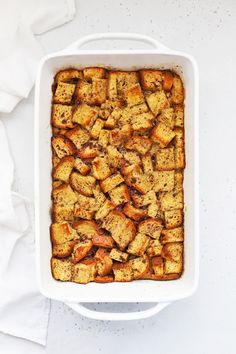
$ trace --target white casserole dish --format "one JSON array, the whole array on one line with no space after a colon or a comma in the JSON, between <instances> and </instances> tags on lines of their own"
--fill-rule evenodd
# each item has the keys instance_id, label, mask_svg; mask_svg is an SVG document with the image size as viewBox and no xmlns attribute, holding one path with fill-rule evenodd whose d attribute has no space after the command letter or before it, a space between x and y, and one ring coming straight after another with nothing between
<instances>
[{"instance_id":1,"label":"white casserole dish","mask_svg":"<svg viewBox=\"0 0 236 354\"><path fill-rule=\"evenodd\" d=\"M100 319L135 319L148 317L158 312L170 302L190 296L196 289L198 281L198 245L199 239L198 198L199 189L198 182L198 72L196 64L192 57L184 53L173 51L151 38L143 35L117 33L119 34L99 34L87 36L76 42L61 52L49 55L43 58L39 66L35 94L35 206L36 212L35 219L37 268L40 291L45 296L65 302L77 311L88 317ZM54 76L58 70L68 67L84 68L88 66L98 66L123 70L136 70L142 68L154 68L173 69L182 77L186 91L185 108L185 130L186 168L184 174L185 220L185 240L184 273L180 279L169 281L161 281L141 280L128 283L110 283L104 284L92 283L85 285L76 284L71 282L60 282L53 279L50 266L51 250L51 244L49 235L51 198L51 148L50 144L51 138L50 116L51 104L51 87ZM126 314L122 313L115 314L95 312L84 307L79 302L157 302L156 306L144 311ZM118 39L142 41L152 46L152 50L83 50L79 49L84 43L103 39Z\"/></svg>"}]
</instances>

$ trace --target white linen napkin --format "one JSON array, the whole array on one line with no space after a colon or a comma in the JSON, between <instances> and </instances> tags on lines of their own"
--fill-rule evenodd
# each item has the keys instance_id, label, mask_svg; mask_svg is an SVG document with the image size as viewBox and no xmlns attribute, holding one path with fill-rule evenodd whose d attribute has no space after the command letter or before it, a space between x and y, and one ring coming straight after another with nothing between
<instances>
[{"instance_id":1,"label":"white linen napkin","mask_svg":"<svg viewBox=\"0 0 236 354\"><path fill-rule=\"evenodd\" d=\"M33 228L33 205L22 196L11 191L14 173L14 168L8 145L5 129L0 120L0 242L1 246L0 267L0 331L9 334L20 337L45 345L46 341L49 310L50 306L49 300L40 295L36 282ZM34 84L38 62L43 53L35 34L40 34L52 28L60 25L72 19L75 13L74 0L10 0L6 1L0 0L0 52L0 112L11 112L16 105L23 98L27 97Z\"/></svg>"}]
</instances>

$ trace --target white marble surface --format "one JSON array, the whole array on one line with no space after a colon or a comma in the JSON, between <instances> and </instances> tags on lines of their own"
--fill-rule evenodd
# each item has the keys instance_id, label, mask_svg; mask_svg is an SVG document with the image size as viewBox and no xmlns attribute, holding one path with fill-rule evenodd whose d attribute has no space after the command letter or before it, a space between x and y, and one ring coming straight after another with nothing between
<instances>
[{"instance_id":1,"label":"white marble surface","mask_svg":"<svg viewBox=\"0 0 236 354\"><path fill-rule=\"evenodd\" d=\"M150 35L160 40L169 47L191 53L198 61L200 72L200 193L201 273L199 289L191 298L174 303L154 318L126 323L115 323L91 321L83 318L61 303L53 301L49 327L47 348L43 348L22 340L16 340L9 336L0 335L0 354L31 353L62 354L71 352L115 354L135 353L140 354L145 352L185 354L234 354L236 350L235 340L236 294L236 262L235 258L236 240L236 170L234 153L236 149L236 94L235 90L236 72L236 2L232 0L219 1L215 0L188 1L174 0L125 1L99 0L77 0L77 16L74 21L39 38L46 52L52 52L62 48L83 35L95 32L109 31L138 32ZM16 168L15 189L33 199L33 127L34 123L33 110L33 91L29 98L20 104L11 115L0 115L5 123Z\"/></svg>"}]
</instances>

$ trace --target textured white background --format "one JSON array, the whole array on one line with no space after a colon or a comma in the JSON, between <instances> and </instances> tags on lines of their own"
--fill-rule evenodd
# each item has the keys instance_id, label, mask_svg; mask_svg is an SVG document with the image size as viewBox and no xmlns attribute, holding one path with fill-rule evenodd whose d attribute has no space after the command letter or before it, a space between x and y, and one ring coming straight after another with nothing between
<instances>
[{"instance_id":1,"label":"textured white background","mask_svg":"<svg viewBox=\"0 0 236 354\"><path fill-rule=\"evenodd\" d=\"M38 353L42 354L60 354L76 352L86 354L151 353L200 354L236 354L235 340L236 294L236 166L235 162L236 140L236 92L235 88L236 76L236 1L232 0L219 1L209 0L194 1L154 0L147 1L77 0L77 16L74 21L39 38L46 53L61 49L81 36L94 32L119 31L144 33L152 36L171 48L188 52L196 58L200 68L200 225L201 247L201 273L199 289L193 297L173 304L154 318L127 323L96 322L82 318L63 304L53 301L50 321L47 347L43 348L25 341L16 342L14 338L0 335L0 354ZM5 123L16 168L15 189L33 199L33 124L33 91L29 98L20 104L11 115L0 115Z\"/></svg>"}]
</instances>

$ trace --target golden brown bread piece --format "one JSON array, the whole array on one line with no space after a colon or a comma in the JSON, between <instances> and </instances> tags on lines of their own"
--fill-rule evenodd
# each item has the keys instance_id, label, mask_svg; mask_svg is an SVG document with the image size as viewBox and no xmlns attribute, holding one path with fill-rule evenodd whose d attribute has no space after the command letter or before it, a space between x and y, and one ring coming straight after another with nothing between
<instances>
[{"instance_id":1,"label":"golden brown bread piece","mask_svg":"<svg viewBox=\"0 0 236 354\"><path fill-rule=\"evenodd\" d=\"M98 151L98 147L95 143L91 142L88 142L80 148L77 152L78 156L82 159L91 159L97 156L99 152Z\"/></svg>"},{"instance_id":2,"label":"golden brown bread piece","mask_svg":"<svg viewBox=\"0 0 236 354\"><path fill-rule=\"evenodd\" d=\"M76 242L74 239L73 241L69 241L61 244L55 245L53 245L52 252L53 257L62 258L63 258L67 257L71 255L74 247L76 243Z\"/></svg>"},{"instance_id":3,"label":"golden brown bread piece","mask_svg":"<svg viewBox=\"0 0 236 354\"><path fill-rule=\"evenodd\" d=\"M80 149L82 146L83 145L89 141L90 137L88 132L84 129L79 126L76 127L66 132L65 136L73 142L77 149Z\"/></svg>"},{"instance_id":4,"label":"golden brown bread piece","mask_svg":"<svg viewBox=\"0 0 236 354\"><path fill-rule=\"evenodd\" d=\"M175 161L175 151L174 147L168 147L170 148L161 149L157 152L156 159L157 159L156 164L156 169L159 171L167 171L174 170L176 166Z\"/></svg>"},{"instance_id":5,"label":"golden brown bread piece","mask_svg":"<svg viewBox=\"0 0 236 354\"><path fill-rule=\"evenodd\" d=\"M107 92L108 82L106 79L102 79L94 78L92 82L91 93L91 98L89 104L94 105L100 105L106 101L107 96Z\"/></svg>"},{"instance_id":6,"label":"golden brown bread piece","mask_svg":"<svg viewBox=\"0 0 236 354\"><path fill-rule=\"evenodd\" d=\"M173 170L171 171L154 171L153 174L154 181L153 186L153 190L156 192L165 192L172 191L175 187L175 171Z\"/></svg>"},{"instance_id":7,"label":"golden brown bread piece","mask_svg":"<svg viewBox=\"0 0 236 354\"><path fill-rule=\"evenodd\" d=\"M134 205L137 208L143 207L156 202L157 198L155 193L154 190L151 190L144 195L143 195L136 193L132 193L131 197Z\"/></svg>"},{"instance_id":8,"label":"golden brown bread piece","mask_svg":"<svg viewBox=\"0 0 236 354\"><path fill-rule=\"evenodd\" d=\"M163 86L163 90L166 91L170 91L173 85L173 73L172 75L171 71L165 70L167 71L162 71Z\"/></svg>"},{"instance_id":9,"label":"golden brown bread piece","mask_svg":"<svg viewBox=\"0 0 236 354\"><path fill-rule=\"evenodd\" d=\"M101 129L100 134L99 132L98 144L103 147L105 148L108 144L109 143L109 139L110 131L105 129Z\"/></svg>"},{"instance_id":10,"label":"golden brown bread piece","mask_svg":"<svg viewBox=\"0 0 236 354\"><path fill-rule=\"evenodd\" d=\"M108 192L111 199L115 206L117 206L126 203L130 201L130 197L128 189L126 185L124 184L121 185L115 188L109 192Z\"/></svg>"},{"instance_id":11,"label":"golden brown bread piece","mask_svg":"<svg viewBox=\"0 0 236 354\"><path fill-rule=\"evenodd\" d=\"M139 154L144 155L150 150L152 144L151 140L146 137L140 136L132 136L127 142L125 145L126 149L130 150L134 150L138 152Z\"/></svg>"},{"instance_id":12,"label":"golden brown bread piece","mask_svg":"<svg viewBox=\"0 0 236 354\"><path fill-rule=\"evenodd\" d=\"M183 209L184 205L183 204L183 192L181 191L177 192L166 192L161 194L160 197L161 209L164 211L178 209Z\"/></svg>"},{"instance_id":13,"label":"golden brown bread piece","mask_svg":"<svg viewBox=\"0 0 236 354\"><path fill-rule=\"evenodd\" d=\"M52 107L51 118L51 122L53 126L60 129L64 129L73 128L74 125L72 121L72 106L65 105L59 104L54 104Z\"/></svg>"},{"instance_id":14,"label":"golden brown bread piece","mask_svg":"<svg viewBox=\"0 0 236 354\"><path fill-rule=\"evenodd\" d=\"M73 172L70 177L70 182L72 187L81 194L85 195L86 196L92 196L93 194L93 190L96 181L94 177L90 176L84 176L76 172Z\"/></svg>"},{"instance_id":15,"label":"golden brown bread piece","mask_svg":"<svg viewBox=\"0 0 236 354\"><path fill-rule=\"evenodd\" d=\"M96 261L92 259L88 259L80 262L74 265L73 268L72 281L78 283L82 284L86 284L94 280L97 274L97 272Z\"/></svg>"},{"instance_id":16,"label":"golden brown bread piece","mask_svg":"<svg viewBox=\"0 0 236 354\"><path fill-rule=\"evenodd\" d=\"M98 114L98 110L84 103L80 103L75 109L73 113L72 120L72 122L80 124L82 126L88 130L90 130L94 123L97 118Z\"/></svg>"},{"instance_id":17,"label":"golden brown bread piece","mask_svg":"<svg viewBox=\"0 0 236 354\"><path fill-rule=\"evenodd\" d=\"M148 256L152 257L161 255L162 250L163 246L161 242L160 243L159 239L151 239L148 246L147 251L148 252L146 252Z\"/></svg>"},{"instance_id":18,"label":"golden brown bread piece","mask_svg":"<svg viewBox=\"0 0 236 354\"><path fill-rule=\"evenodd\" d=\"M126 102L127 100L127 105L131 107L136 105L144 103L144 96L143 94L139 83L137 83L131 86L126 89L124 95L125 93Z\"/></svg>"},{"instance_id":19,"label":"golden brown bread piece","mask_svg":"<svg viewBox=\"0 0 236 354\"><path fill-rule=\"evenodd\" d=\"M110 133L109 137L109 141L112 146L119 146L124 144L130 137L132 133L132 128L130 124L125 124L127 125L123 125L122 128L113 129Z\"/></svg>"},{"instance_id":20,"label":"golden brown bread piece","mask_svg":"<svg viewBox=\"0 0 236 354\"><path fill-rule=\"evenodd\" d=\"M67 259L62 259L52 258L51 261L51 265L52 273L53 277L57 280L64 281L70 281L72 277L72 263Z\"/></svg>"},{"instance_id":21,"label":"golden brown bread piece","mask_svg":"<svg viewBox=\"0 0 236 354\"><path fill-rule=\"evenodd\" d=\"M144 254L149 244L150 238L144 234L140 233L137 233L135 237L130 243L128 247L127 252L133 255L140 256Z\"/></svg>"},{"instance_id":22,"label":"golden brown bread piece","mask_svg":"<svg viewBox=\"0 0 236 354\"><path fill-rule=\"evenodd\" d=\"M78 217L85 219L91 220L94 216L96 211L98 210L99 206L95 198L85 196L81 194L77 193L77 203L75 204L74 213L75 216Z\"/></svg>"},{"instance_id":23,"label":"golden brown bread piece","mask_svg":"<svg viewBox=\"0 0 236 354\"><path fill-rule=\"evenodd\" d=\"M112 237L111 236L107 236L100 233L99 235L94 235L92 239L93 245L99 247L107 248L110 249L114 247L114 241Z\"/></svg>"},{"instance_id":24,"label":"golden brown bread piece","mask_svg":"<svg viewBox=\"0 0 236 354\"><path fill-rule=\"evenodd\" d=\"M119 250L115 248L113 248L110 252L110 258L111 258L116 261L119 262L126 262L128 259L129 254L128 256L128 254Z\"/></svg>"},{"instance_id":25,"label":"golden brown bread piece","mask_svg":"<svg viewBox=\"0 0 236 354\"><path fill-rule=\"evenodd\" d=\"M90 134L93 139L98 139L101 131L104 125L104 121L103 120L98 118L95 122L93 126L90 131Z\"/></svg>"},{"instance_id":26,"label":"golden brown bread piece","mask_svg":"<svg viewBox=\"0 0 236 354\"><path fill-rule=\"evenodd\" d=\"M175 126L178 127L183 128L184 126L184 108L182 104L177 104L179 105L175 105L174 109L175 115Z\"/></svg>"},{"instance_id":27,"label":"golden brown bread piece","mask_svg":"<svg viewBox=\"0 0 236 354\"><path fill-rule=\"evenodd\" d=\"M155 142L159 142L161 146L161 147L165 147L172 141L175 136L176 135L174 131L169 128L165 123L160 122L153 128L151 134L151 139Z\"/></svg>"},{"instance_id":28,"label":"golden brown bread piece","mask_svg":"<svg viewBox=\"0 0 236 354\"><path fill-rule=\"evenodd\" d=\"M143 169L144 173L147 174L153 172L153 168L152 159L150 154L146 154L141 157Z\"/></svg>"},{"instance_id":29,"label":"golden brown bread piece","mask_svg":"<svg viewBox=\"0 0 236 354\"><path fill-rule=\"evenodd\" d=\"M122 96L126 90L127 89L134 84L138 83L138 76L136 72L109 71L108 74L108 91L109 99L115 99L119 96Z\"/></svg>"},{"instance_id":30,"label":"golden brown bread piece","mask_svg":"<svg viewBox=\"0 0 236 354\"><path fill-rule=\"evenodd\" d=\"M122 154L118 151L116 147L110 145L108 146L107 147L107 155L110 168L115 172L117 168L121 168L124 164L125 162Z\"/></svg>"},{"instance_id":31,"label":"golden brown bread piece","mask_svg":"<svg viewBox=\"0 0 236 354\"><path fill-rule=\"evenodd\" d=\"M59 180L66 183L69 183L69 178L71 173L73 169L75 160L73 156L67 156L63 157L53 170L52 175L52 176L55 180Z\"/></svg>"},{"instance_id":32,"label":"golden brown bread piece","mask_svg":"<svg viewBox=\"0 0 236 354\"><path fill-rule=\"evenodd\" d=\"M61 82L74 82L78 81L78 80L83 78L83 72L72 68L70 69L62 70L57 73L55 77L55 81L56 83Z\"/></svg>"},{"instance_id":33,"label":"golden brown bread piece","mask_svg":"<svg viewBox=\"0 0 236 354\"><path fill-rule=\"evenodd\" d=\"M158 256L157 257L153 257L151 262L152 268L154 272L154 274L158 276L162 276L164 272L164 263L162 257Z\"/></svg>"},{"instance_id":34,"label":"golden brown bread piece","mask_svg":"<svg viewBox=\"0 0 236 354\"><path fill-rule=\"evenodd\" d=\"M92 84L84 80L79 80L76 87L75 94L76 97L78 101L84 103L89 104L91 103L92 91Z\"/></svg>"},{"instance_id":35,"label":"golden brown bread piece","mask_svg":"<svg viewBox=\"0 0 236 354\"><path fill-rule=\"evenodd\" d=\"M173 130L175 126L175 115L174 108L170 107L162 110L161 114L158 115L158 122L163 123L169 127L169 128Z\"/></svg>"},{"instance_id":36,"label":"golden brown bread piece","mask_svg":"<svg viewBox=\"0 0 236 354\"><path fill-rule=\"evenodd\" d=\"M115 204L111 201L107 199L103 204L103 206L102 204L97 212L96 211L95 218L97 220L102 219L107 216L109 212L115 208Z\"/></svg>"},{"instance_id":37,"label":"golden brown bread piece","mask_svg":"<svg viewBox=\"0 0 236 354\"><path fill-rule=\"evenodd\" d=\"M124 214L125 214L130 218L136 221L143 219L147 214L147 211L143 209L140 209L136 208L129 203L126 203L124 208L123 209Z\"/></svg>"},{"instance_id":38,"label":"golden brown bread piece","mask_svg":"<svg viewBox=\"0 0 236 354\"><path fill-rule=\"evenodd\" d=\"M113 189L124 181L123 177L118 173L116 174L111 176L107 178L100 183L100 185L104 193L111 191Z\"/></svg>"},{"instance_id":39,"label":"golden brown bread piece","mask_svg":"<svg viewBox=\"0 0 236 354\"><path fill-rule=\"evenodd\" d=\"M54 150L56 154L60 159L64 157L65 156L73 155L76 151L76 147L75 146L70 140L63 136L59 135L53 137L51 142L53 150Z\"/></svg>"},{"instance_id":40,"label":"golden brown bread piece","mask_svg":"<svg viewBox=\"0 0 236 354\"><path fill-rule=\"evenodd\" d=\"M80 174L84 176L88 174L90 171L90 167L85 163L78 157L76 157L74 161L74 167Z\"/></svg>"},{"instance_id":41,"label":"golden brown bread piece","mask_svg":"<svg viewBox=\"0 0 236 354\"><path fill-rule=\"evenodd\" d=\"M104 249L100 248L96 251L95 258L97 262L97 267L98 275L101 276L105 276L109 274L112 270L113 261L112 260L109 255Z\"/></svg>"},{"instance_id":42,"label":"golden brown bread piece","mask_svg":"<svg viewBox=\"0 0 236 354\"><path fill-rule=\"evenodd\" d=\"M71 103L72 99L76 86L76 85L68 83L62 82L58 82L54 95L53 99L54 103L68 104Z\"/></svg>"},{"instance_id":43,"label":"golden brown bread piece","mask_svg":"<svg viewBox=\"0 0 236 354\"><path fill-rule=\"evenodd\" d=\"M65 242L71 241L77 238L78 236L76 230L71 227L68 222L63 222L59 223L55 223L51 224L50 229L51 240L53 244L53 245L57 245L67 243Z\"/></svg>"},{"instance_id":44,"label":"golden brown bread piece","mask_svg":"<svg viewBox=\"0 0 236 354\"><path fill-rule=\"evenodd\" d=\"M105 78L106 74L106 70L104 68L94 67L88 67L83 70L84 79L86 80L101 79Z\"/></svg>"},{"instance_id":45,"label":"golden brown bread piece","mask_svg":"<svg viewBox=\"0 0 236 354\"><path fill-rule=\"evenodd\" d=\"M53 189L52 192L52 198L55 204L62 204L66 206L67 206L71 204L75 204L77 201L77 197L76 195L70 186L71 185L65 184L63 184L58 187Z\"/></svg>"},{"instance_id":46,"label":"golden brown bread piece","mask_svg":"<svg viewBox=\"0 0 236 354\"><path fill-rule=\"evenodd\" d=\"M133 280L133 271L130 262L127 262L123 263L114 263L113 266L114 280L118 282L128 282L132 280Z\"/></svg>"},{"instance_id":47,"label":"golden brown bread piece","mask_svg":"<svg viewBox=\"0 0 236 354\"><path fill-rule=\"evenodd\" d=\"M142 88L147 91L154 91L161 90L162 88L162 73L160 70L144 69L146 70L141 70L139 71L141 82Z\"/></svg>"},{"instance_id":48,"label":"golden brown bread piece","mask_svg":"<svg viewBox=\"0 0 236 354\"><path fill-rule=\"evenodd\" d=\"M161 239L162 244L164 244L170 242L183 242L184 240L184 232L183 227L176 227L178 228L170 229L166 229L162 230Z\"/></svg>"},{"instance_id":49,"label":"golden brown bread piece","mask_svg":"<svg viewBox=\"0 0 236 354\"><path fill-rule=\"evenodd\" d=\"M149 268L149 261L147 256L145 254L144 256L132 259L128 262L130 263L133 275L133 279L138 279L142 278L143 275L148 272Z\"/></svg>"},{"instance_id":50,"label":"golden brown bread piece","mask_svg":"<svg viewBox=\"0 0 236 354\"><path fill-rule=\"evenodd\" d=\"M143 194L145 194L151 190L153 186L153 178L147 174L145 174L141 173L139 168L135 167L126 175L125 176L125 181L127 185L134 188L138 191Z\"/></svg>"},{"instance_id":51,"label":"golden brown bread piece","mask_svg":"<svg viewBox=\"0 0 236 354\"><path fill-rule=\"evenodd\" d=\"M123 157L124 155L124 159L131 164L136 164L141 165L141 160L138 153L134 151L125 151Z\"/></svg>"},{"instance_id":52,"label":"golden brown bread piece","mask_svg":"<svg viewBox=\"0 0 236 354\"><path fill-rule=\"evenodd\" d=\"M179 76L175 74L173 78L173 85L171 91L171 101L175 104L179 104L183 103L184 99L184 89L182 81Z\"/></svg>"},{"instance_id":53,"label":"golden brown bread piece","mask_svg":"<svg viewBox=\"0 0 236 354\"><path fill-rule=\"evenodd\" d=\"M104 180L109 177L112 173L108 163L108 158L106 157L96 157L92 162L93 172L93 176L98 180Z\"/></svg>"},{"instance_id":54,"label":"golden brown bread piece","mask_svg":"<svg viewBox=\"0 0 236 354\"><path fill-rule=\"evenodd\" d=\"M72 255L72 261L73 263L77 263L82 259L86 257L90 251L93 245L92 241L88 239L87 240L83 240L78 242L74 247Z\"/></svg>"},{"instance_id":55,"label":"golden brown bread piece","mask_svg":"<svg viewBox=\"0 0 236 354\"><path fill-rule=\"evenodd\" d=\"M76 231L78 235L79 238L84 239L91 239L95 236L99 236L100 234L99 228L98 228L97 224L93 221L84 220L80 220L73 223L73 227Z\"/></svg>"},{"instance_id":56,"label":"golden brown bread piece","mask_svg":"<svg viewBox=\"0 0 236 354\"><path fill-rule=\"evenodd\" d=\"M165 222L165 227L168 229L172 229L181 226L183 222L183 211L182 209L178 209L176 210L172 210L166 211L164 212Z\"/></svg>"},{"instance_id":57,"label":"golden brown bread piece","mask_svg":"<svg viewBox=\"0 0 236 354\"><path fill-rule=\"evenodd\" d=\"M141 233L151 237L155 239L159 239L161 232L163 228L162 222L160 219L154 218L149 218L139 223L138 227L138 231Z\"/></svg>"},{"instance_id":58,"label":"golden brown bread piece","mask_svg":"<svg viewBox=\"0 0 236 354\"><path fill-rule=\"evenodd\" d=\"M160 114L163 109L169 108L170 105L166 95L164 91L162 90L161 90L146 96L146 100L150 109L153 113L155 116L159 114Z\"/></svg>"}]
</instances>

